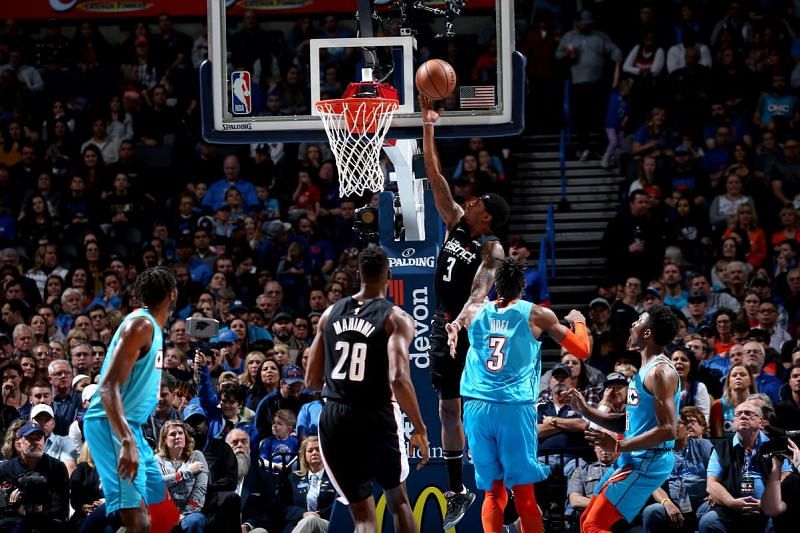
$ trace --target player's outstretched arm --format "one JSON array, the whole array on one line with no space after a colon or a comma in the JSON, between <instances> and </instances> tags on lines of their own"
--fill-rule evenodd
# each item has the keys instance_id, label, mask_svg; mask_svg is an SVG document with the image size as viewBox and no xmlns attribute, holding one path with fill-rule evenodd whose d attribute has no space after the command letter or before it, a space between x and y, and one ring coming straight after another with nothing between
<instances>
[{"instance_id":1,"label":"player's outstretched arm","mask_svg":"<svg viewBox=\"0 0 800 533\"><path fill-rule=\"evenodd\" d=\"M537 335L537 329L547 332L553 339L575 356L581 359L586 359L590 354L590 343L585 318L579 311L574 309L564 318L574 330L568 328L561 324L552 310L541 306L535 306L530 316L529 324L533 333Z\"/></svg>"},{"instance_id":2,"label":"player's outstretched arm","mask_svg":"<svg viewBox=\"0 0 800 533\"><path fill-rule=\"evenodd\" d=\"M466 325L464 316L472 305L479 305L483 304L494 282L497 267L500 261L504 260L505 254L501 244L496 239L485 243L481 251L481 263L476 271L473 280L470 294L464 306L458 316L456 317L455 322L459 322L462 326Z\"/></svg>"},{"instance_id":3,"label":"player's outstretched arm","mask_svg":"<svg viewBox=\"0 0 800 533\"><path fill-rule=\"evenodd\" d=\"M588 420L607 429L616 433L621 433L625 431L625 413L613 413L605 412L589 406L581 392L573 388L568 391L570 405L575 411L579 413ZM586 430L587 437L594 430L590 428ZM599 432L607 435L605 432Z\"/></svg>"},{"instance_id":4,"label":"player's outstretched arm","mask_svg":"<svg viewBox=\"0 0 800 533\"><path fill-rule=\"evenodd\" d=\"M324 368L324 330L328 320L332 307L328 307L320 318L317 327L317 333L311 345L305 375L305 387L311 390L321 390L323 386Z\"/></svg>"},{"instance_id":5,"label":"player's outstretched arm","mask_svg":"<svg viewBox=\"0 0 800 533\"><path fill-rule=\"evenodd\" d=\"M439 118L440 113L434 109L434 103L428 98L420 94L419 99L422 112L423 126L423 155L425 171L434 196L435 205L438 212L447 227L448 231L456 225L464 213L463 208L454 201L446 178L442 175L440 161L436 147L434 135L434 125Z\"/></svg>"},{"instance_id":6,"label":"player's outstretched arm","mask_svg":"<svg viewBox=\"0 0 800 533\"><path fill-rule=\"evenodd\" d=\"M135 479L138 470L139 460L138 450L130 427L125 417L124 409L120 391L121 386L127 381L134 366L140 355L150 349L153 335L153 324L147 319L142 317L133 319L127 322L120 334L119 340L111 356L111 361L107 372L99 386L99 392L102 404L112 430L119 437L121 444L118 460L118 473L121 479L131 481Z\"/></svg>"},{"instance_id":7,"label":"player's outstretched arm","mask_svg":"<svg viewBox=\"0 0 800 533\"><path fill-rule=\"evenodd\" d=\"M393 307L387 319L387 329L390 334L387 347L389 368L389 381L395 397L400 407L409 419L414 429L414 433L411 438L409 455L413 454L413 447L420 449L421 459L417 467L419 469L427 463L429 458L429 449L427 435L427 430L420 411L410 373L410 362L408 348L414 338L414 320L405 312L398 307Z\"/></svg>"}]
</instances>

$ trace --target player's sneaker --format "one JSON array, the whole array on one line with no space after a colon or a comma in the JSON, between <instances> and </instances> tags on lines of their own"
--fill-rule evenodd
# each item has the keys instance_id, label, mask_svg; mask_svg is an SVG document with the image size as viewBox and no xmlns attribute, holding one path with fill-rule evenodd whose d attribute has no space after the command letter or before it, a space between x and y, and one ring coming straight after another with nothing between
<instances>
[{"instance_id":1,"label":"player's sneaker","mask_svg":"<svg viewBox=\"0 0 800 533\"><path fill-rule=\"evenodd\" d=\"M454 527L464 516L467 510L476 498L475 494L467 490L463 493L456 493L448 490L444 495L447 502L447 508L443 523L443 529L447 530Z\"/></svg>"}]
</instances>

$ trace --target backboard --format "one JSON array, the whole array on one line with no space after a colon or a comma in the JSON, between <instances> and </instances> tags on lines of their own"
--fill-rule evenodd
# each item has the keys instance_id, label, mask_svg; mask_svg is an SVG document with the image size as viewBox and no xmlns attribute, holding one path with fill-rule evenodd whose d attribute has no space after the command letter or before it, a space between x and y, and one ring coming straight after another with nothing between
<instances>
[{"instance_id":1,"label":"backboard","mask_svg":"<svg viewBox=\"0 0 800 533\"><path fill-rule=\"evenodd\" d=\"M413 80L417 66L428 59L437 58L450 62L457 71L458 85L453 95L438 104L445 109L437 129L437 138L515 135L524 128L524 57L514 50L514 2L507 0L297 0L281 2L254 0L208 0L208 35L209 59L200 69L203 136L210 142L231 143L326 141L325 131L313 105L319 100L339 97L350 81L362 81L363 66L374 66L375 77L392 84L399 92L400 106L387 137L391 139L417 139L422 137L419 106ZM367 17L357 16L360 7L366 6Z\"/></svg>"}]
</instances>

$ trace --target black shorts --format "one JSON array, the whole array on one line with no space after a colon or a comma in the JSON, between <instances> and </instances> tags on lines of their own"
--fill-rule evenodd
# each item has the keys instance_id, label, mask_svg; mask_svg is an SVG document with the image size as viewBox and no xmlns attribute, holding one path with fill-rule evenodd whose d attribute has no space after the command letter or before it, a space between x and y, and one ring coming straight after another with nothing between
<instances>
[{"instance_id":1,"label":"black shorts","mask_svg":"<svg viewBox=\"0 0 800 533\"><path fill-rule=\"evenodd\" d=\"M357 502L373 496L373 486L376 481L384 490L394 489L408 477L409 469L404 437L402 416L396 403L369 409L327 400L320 415L319 426L320 449L327 472L338 493L349 502Z\"/></svg>"},{"instance_id":2,"label":"black shorts","mask_svg":"<svg viewBox=\"0 0 800 533\"><path fill-rule=\"evenodd\" d=\"M468 335L465 327L460 330L456 350L456 358L451 357L445 325L447 322L443 317L435 315L432 322L430 338L431 376L433 386L442 400L460 398L460 383L469 347Z\"/></svg>"}]
</instances>

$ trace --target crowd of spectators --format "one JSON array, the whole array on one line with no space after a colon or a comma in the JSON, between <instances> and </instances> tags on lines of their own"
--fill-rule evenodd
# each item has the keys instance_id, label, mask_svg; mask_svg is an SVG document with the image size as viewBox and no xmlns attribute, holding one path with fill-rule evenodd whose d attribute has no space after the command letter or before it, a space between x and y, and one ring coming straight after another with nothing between
<instances>
[{"instance_id":1,"label":"crowd of spectators","mask_svg":"<svg viewBox=\"0 0 800 533\"><path fill-rule=\"evenodd\" d=\"M82 419L112 338L124 315L140 305L130 291L137 274L149 266L169 266L178 280L179 301L167 327L159 403L144 428L185 531L325 531L336 494L323 468L316 433L321 404L319 394L302 389L307 350L322 312L339 299L357 291L357 253L364 244L353 227L355 210L377 197L340 197L337 170L327 144L283 143L220 146L205 142L200 136L198 68L207 55L207 36L202 19L176 21L167 13L120 28L116 22L4 21L0 31L0 348L2 387L0 435L4 435L0 480L7 504L0 513L0 530L97 530L117 518L106 518L103 495L89 449L83 444ZM308 47L310 37L352 37L353 22L328 14L275 25L251 12L229 19L229 68L253 72L253 114L280 116L308 113L310 106ZM499 147L480 139L461 140L441 148L443 163L461 203L489 191L501 191L508 182ZM494 45L491 36L462 34L462 50L424 30L417 38L428 55L437 47L451 54L462 80L494 77L493 63L480 55ZM323 98L340 96L355 69L358 56L353 49L329 49L323 63ZM223 328L212 341L203 343L187 333L189 317L218 319ZM396 20L382 31L397 34Z\"/></svg>"},{"instance_id":2,"label":"crowd of spectators","mask_svg":"<svg viewBox=\"0 0 800 533\"><path fill-rule=\"evenodd\" d=\"M800 264L798 260L800 141L798 97L800 88L800 12L794 2L721 1L637 2L625 10L598 1L592 10L571 11L572 3L538 2L522 48L527 53L532 104L543 121L558 125L558 119L542 100L557 99L564 80L568 80L572 129L575 134L576 157L582 161L599 158L602 167L619 171L624 176L619 213L608 222L601 244L608 271L588 306L593 352L585 365L567 353L543 381L539 409L541 446L549 461L567 476L567 521L574 526L594 486L615 458L600 450L576 463L562 447L580 448L587 423L561 397L572 386L605 409L620 412L625 408L624 385L641 362L637 353L626 350L631 324L654 303L670 305L683 326L667 350L681 380L680 417L675 448L676 464L668 483L654 495L635 525L647 531L739 531L790 530L795 511L774 502L797 498L799 452L793 453L791 464L758 464L759 449L777 429L800 430ZM550 487L540 500L564 498L564 486ZM596 105L605 94L607 106Z\"/></svg>"}]
</instances>

